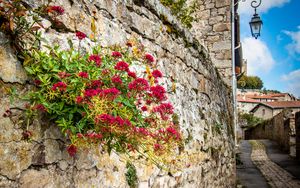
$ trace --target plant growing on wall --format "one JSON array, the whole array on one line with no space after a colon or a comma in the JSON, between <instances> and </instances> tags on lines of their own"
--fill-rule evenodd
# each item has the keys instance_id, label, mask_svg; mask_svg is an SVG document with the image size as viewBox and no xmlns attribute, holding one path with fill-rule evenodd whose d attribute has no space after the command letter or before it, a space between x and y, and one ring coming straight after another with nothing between
<instances>
[{"instance_id":1,"label":"plant growing on wall","mask_svg":"<svg viewBox=\"0 0 300 188\"><path fill-rule=\"evenodd\" d=\"M172 14L176 16L180 21L182 24L188 28L191 28L192 26L192 22L196 21L195 20L193 13L195 13L197 6L198 6L196 1L195 1L191 3L193 5L187 5L187 1L185 0L160 0L161 3L165 6L169 8L170 8Z\"/></svg>"},{"instance_id":2,"label":"plant growing on wall","mask_svg":"<svg viewBox=\"0 0 300 188\"><path fill-rule=\"evenodd\" d=\"M58 46L49 49L49 53L35 50L31 53L32 59L25 67L28 73L32 76L37 87L35 91L29 94L30 105L28 114L34 114L34 110L48 113L56 122L61 129L70 139L71 143L68 147L68 151L71 156L75 155L78 147L88 147L92 145L100 145L109 152L113 151L124 153L138 152L149 158L173 151L181 141L181 136L176 125L172 121L172 116L174 109L171 103L167 101L166 89L160 84L163 76L156 66L154 57L150 54L145 52L143 46L137 42L131 41L124 47L103 48L99 46L93 47L90 53L82 54L77 50L72 48L66 51L60 50ZM87 36L83 33L76 32L79 42Z\"/></svg>"},{"instance_id":3,"label":"plant growing on wall","mask_svg":"<svg viewBox=\"0 0 300 188\"><path fill-rule=\"evenodd\" d=\"M144 158L160 166L172 161L166 156L172 156L182 144L182 139L178 125L172 118L174 108L168 100L166 89L163 85L165 79L162 72L158 70L155 58L151 54L146 52L144 46L136 39L130 40L125 46L102 47L94 40L96 45L86 52L81 51L80 45L87 37L85 33L78 31L74 34L77 38L80 48L74 48L70 42L70 50L61 50L59 46L50 47L46 45L47 51L42 51L37 46L33 48L21 48L25 58L23 65L37 87L25 97L28 102L26 114L27 118L26 124L28 128L34 118L41 113L57 124L70 141L67 150L70 156L74 157L80 149L98 146L110 153L115 152ZM64 9L59 6L44 6L42 15L47 14L55 24L59 23L58 17L64 13ZM36 15L23 14L20 18L29 25L27 28L32 28L37 22L27 22L28 18ZM24 35L41 38L38 32L25 31ZM29 139L33 134L26 129L24 138ZM91 30L95 34L95 25ZM38 31L40 27L35 29Z\"/></svg>"}]
</instances>

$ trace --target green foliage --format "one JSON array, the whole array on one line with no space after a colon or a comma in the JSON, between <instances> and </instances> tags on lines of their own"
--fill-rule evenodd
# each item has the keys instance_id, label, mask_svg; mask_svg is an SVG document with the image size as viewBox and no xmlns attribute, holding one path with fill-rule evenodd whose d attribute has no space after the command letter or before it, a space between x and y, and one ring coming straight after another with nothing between
<instances>
[{"instance_id":1,"label":"green foliage","mask_svg":"<svg viewBox=\"0 0 300 188\"><path fill-rule=\"evenodd\" d=\"M246 126L248 127L252 127L257 125L258 124L263 122L264 120L260 118L256 117L252 114L246 113L239 113L238 117L240 122L245 121L246 121Z\"/></svg>"},{"instance_id":2,"label":"green foliage","mask_svg":"<svg viewBox=\"0 0 300 188\"><path fill-rule=\"evenodd\" d=\"M221 134L223 129L223 125L219 123L214 123L216 124L212 127L213 131L214 132L218 134Z\"/></svg>"},{"instance_id":3,"label":"green foliage","mask_svg":"<svg viewBox=\"0 0 300 188\"><path fill-rule=\"evenodd\" d=\"M263 83L261 79L257 76L247 76L243 75L238 81L237 85L239 89L259 89L263 88Z\"/></svg>"},{"instance_id":4,"label":"green foliage","mask_svg":"<svg viewBox=\"0 0 300 188\"><path fill-rule=\"evenodd\" d=\"M170 8L172 14L176 16L180 21L180 22L188 28L191 28L192 26L192 22L196 21L195 20L193 14L196 11L197 7L197 1L194 1L192 5L190 6L187 5L187 0L160 0L161 3L165 6Z\"/></svg>"},{"instance_id":5,"label":"green foliage","mask_svg":"<svg viewBox=\"0 0 300 188\"><path fill-rule=\"evenodd\" d=\"M11 44L20 58L23 55L19 52L23 52L25 50L30 50L34 48L36 49L40 47L39 46L41 39L41 34L39 31L40 28L44 26L41 25L41 18L39 17L39 13L44 11L45 6L41 6L33 9L24 2L20 0L5 0L4 2L0 0L1 4L0 11L0 19L1 17L0 24L1 28L0 29L3 33L10 37Z\"/></svg>"},{"instance_id":6,"label":"green foliage","mask_svg":"<svg viewBox=\"0 0 300 188\"><path fill-rule=\"evenodd\" d=\"M137 173L135 166L132 163L128 162L127 162L126 166L127 170L126 174L125 172L126 180L127 182L130 187L130 188L134 188L137 187L138 182L138 178L136 173Z\"/></svg>"},{"instance_id":7,"label":"green foliage","mask_svg":"<svg viewBox=\"0 0 300 188\"><path fill-rule=\"evenodd\" d=\"M264 88L263 87L262 91L264 94L273 93L282 93L280 91L276 90L272 90Z\"/></svg>"}]
</instances>

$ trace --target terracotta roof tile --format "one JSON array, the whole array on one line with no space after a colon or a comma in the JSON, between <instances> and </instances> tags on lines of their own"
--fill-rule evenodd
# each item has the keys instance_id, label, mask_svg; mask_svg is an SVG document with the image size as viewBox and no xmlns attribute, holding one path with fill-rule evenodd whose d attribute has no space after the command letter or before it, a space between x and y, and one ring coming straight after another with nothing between
<instances>
[{"instance_id":1,"label":"terracotta roof tile","mask_svg":"<svg viewBox=\"0 0 300 188\"><path fill-rule=\"evenodd\" d=\"M259 102L261 101L252 99L248 98L245 98L245 99L241 97L237 97L237 101L239 102L252 103L261 103Z\"/></svg>"},{"instance_id":2,"label":"terracotta roof tile","mask_svg":"<svg viewBox=\"0 0 300 188\"><path fill-rule=\"evenodd\" d=\"M265 102L261 104L264 104L272 108L295 108L299 107L300 109L300 101L276 101L272 102Z\"/></svg>"}]
</instances>

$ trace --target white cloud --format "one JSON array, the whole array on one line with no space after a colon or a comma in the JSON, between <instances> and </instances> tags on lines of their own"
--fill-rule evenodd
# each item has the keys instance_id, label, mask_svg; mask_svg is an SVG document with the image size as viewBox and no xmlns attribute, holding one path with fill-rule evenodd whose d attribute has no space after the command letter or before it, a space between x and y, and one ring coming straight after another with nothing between
<instances>
[{"instance_id":1,"label":"white cloud","mask_svg":"<svg viewBox=\"0 0 300 188\"><path fill-rule=\"evenodd\" d=\"M247 38L242 39L243 50L243 58L247 60L248 65L247 66L248 74L251 75L257 75L260 73L267 73L272 69L275 64L275 62L269 49L265 43L258 39L255 39L251 37Z\"/></svg>"},{"instance_id":2,"label":"white cloud","mask_svg":"<svg viewBox=\"0 0 300 188\"><path fill-rule=\"evenodd\" d=\"M261 0L262 1L260 6L257 9L259 13L263 13L268 11L270 9L276 7L281 7L286 3L290 2L290 0ZM252 15L254 12L253 8L251 7L251 3L253 0L245 0L241 1L240 0L239 7L239 13L242 14ZM259 0L255 0L258 2L261 1ZM255 4L254 2L254 5L257 5L257 3Z\"/></svg>"},{"instance_id":3,"label":"white cloud","mask_svg":"<svg viewBox=\"0 0 300 188\"><path fill-rule=\"evenodd\" d=\"M300 69L296 70L295 70L291 72L286 75L284 75L281 77L283 81L284 81L299 80L299 84L300 82Z\"/></svg>"},{"instance_id":4,"label":"white cloud","mask_svg":"<svg viewBox=\"0 0 300 188\"><path fill-rule=\"evenodd\" d=\"M286 46L287 49L291 55L300 54L300 26L298 26L298 31L295 32L291 31L286 31L286 30L282 32L289 36L292 40L292 42Z\"/></svg>"},{"instance_id":5,"label":"white cloud","mask_svg":"<svg viewBox=\"0 0 300 188\"><path fill-rule=\"evenodd\" d=\"M295 70L287 74L282 76L281 79L286 82L286 87L287 91L293 94L298 97L300 97L300 69L296 70Z\"/></svg>"}]
</instances>

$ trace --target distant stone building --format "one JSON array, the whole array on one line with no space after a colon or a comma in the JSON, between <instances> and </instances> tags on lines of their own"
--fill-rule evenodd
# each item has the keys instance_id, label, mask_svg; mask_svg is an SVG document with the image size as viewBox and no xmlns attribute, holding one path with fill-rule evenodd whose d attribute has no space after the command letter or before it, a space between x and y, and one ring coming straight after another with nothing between
<instances>
[{"instance_id":1,"label":"distant stone building","mask_svg":"<svg viewBox=\"0 0 300 188\"><path fill-rule=\"evenodd\" d=\"M266 102L257 104L250 112L254 114L254 116L264 119L270 119L280 113L284 109L288 109L293 114L300 111L300 101L278 101L274 102Z\"/></svg>"},{"instance_id":2,"label":"distant stone building","mask_svg":"<svg viewBox=\"0 0 300 188\"><path fill-rule=\"evenodd\" d=\"M239 111L240 112L245 113L249 113L251 109L252 110L257 104L261 103L259 101L252 99L246 98L244 99L240 97L238 97L237 100L237 107Z\"/></svg>"}]
</instances>

